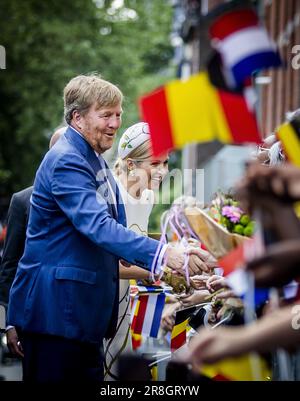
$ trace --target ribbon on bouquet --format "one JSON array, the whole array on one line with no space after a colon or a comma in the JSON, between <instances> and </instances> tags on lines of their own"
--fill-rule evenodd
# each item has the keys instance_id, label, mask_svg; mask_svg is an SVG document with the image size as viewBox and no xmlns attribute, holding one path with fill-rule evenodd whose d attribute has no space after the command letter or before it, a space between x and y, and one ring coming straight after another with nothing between
<instances>
[{"instance_id":1,"label":"ribbon on bouquet","mask_svg":"<svg viewBox=\"0 0 300 401\"><path fill-rule=\"evenodd\" d=\"M177 226L181 228L183 234L179 237L179 239L183 237L186 238L192 238L198 240L199 240L197 236L193 231L188 221L185 216L183 207L180 205L175 205L173 206L174 210L174 218L177 225Z\"/></svg>"}]
</instances>

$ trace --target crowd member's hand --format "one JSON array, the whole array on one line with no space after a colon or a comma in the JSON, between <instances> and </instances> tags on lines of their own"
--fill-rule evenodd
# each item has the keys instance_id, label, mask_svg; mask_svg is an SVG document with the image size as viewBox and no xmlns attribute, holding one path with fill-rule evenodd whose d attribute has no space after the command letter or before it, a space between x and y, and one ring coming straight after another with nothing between
<instances>
[{"instance_id":1,"label":"crowd member's hand","mask_svg":"<svg viewBox=\"0 0 300 401\"><path fill-rule=\"evenodd\" d=\"M198 336L193 337L186 352L181 354L181 360L187 363L191 363L196 370L199 371L199 365L206 363L214 363L226 357L234 357L251 351L262 352L266 352L271 351L277 348L287 348L299 344L300 336L300 331L295 329L293 325L293 321L298 322L295 308L296 304L280 309L263 317L257 321L246 326L230 327L220 327L213 330L201 329Z\"/></svg>"},{"instance_id":2,"label":"crowd member's hand","mask_svg":"<svg viewBox=\"0 0 300 401\"><path fill-rule=\"evenodd\" d=\"M300 276L300 239L291 240L282 242L269 246L266 253L260 257L250 261L247 265L247 269L253 271L256 285L264 287L281 286L287 283L298 276Z\"/></svg>"},{"instance_id":3,"label":"crowd member's hand","mask_svg":"<svg viewBox=\"0 0 300 401\"><path fill-rule=\"evenodd\" d=\"M285 163L284 165L274 166L263 166L258 163L251 163L248 167L245 175L237 187L237 196L242 202L244 208L248 203L248 199L252 197L253 195L258 194L272 195L285 202L294 202L300 200L300 169L297 167L289 163Z\"/></svg>"},{"instance_id":4,"label":"crowd member's hand","mask_svg":"<svg viewBox=\"0 0 300 401\"><path fill-rule=\"evenodd\" d=\"M194 293L190 294L181 295L179 299L179 300L183 306L184 307L188 307L194 305L195 305L206 302L205 301L207 296L210 295L209 291L207 290L197 290L199 291L194 291Z\"/></svg>"},{"instance_id":5,"label":"crowd member's hand","mask_svg":"<svg viewBox=\"0 0 300 401\"><path fill-rule=\"evenodd\" d=\"M203 275L196 275L190 278L191 284L194 289L198 290L202 289L206 289L206 283L210 276L206 274L201 274Z\"/></svg>"},{"instance_id":6,"label":"crowd member's hand","mask_svg":"<svg viewBox=\"0 0 300 401\"><path fill-rule=\"evenodd\" d=\"M292 202L300 200L300 168L289 163L285 163L284 165L270 167L266 170L260 169L256 166L252 165L249 167L248 174L249 179L253 181L254 185L258 186L261 190L265 191L270 192L275 196L283 200Z\"/></svg>"},{"instance_id":7,"label":"crowd member's hand","mask_svg":"<svg viewBox=\"0 0 300 401\"><path fill-rule=\"evenodd\" d=\"M200 248L188 247L187 251L189 255L189 267L194 273L190 275L198 275L202 273L202 272L209 273L210 273L211 269L215 266L215 262L212 267L211 260L211 255L207 252L203 250Z\"/></svg>"},{"instance_id":8,"label":"crowd member's hand","mask_svg":"<svg viewBox=\"0 0 300 401\"><path fill-rule=\"evenodd\" d=\"M13 327L11 327L6 333L7 345L9 349L12 354L20 357L24 357L24 355L22 347L20 342L15 328Z\"/></svg>"},{"instance_id":9,"label":"crowd member's hand","mask_svg":"<svg viewBox=\"0 0 300 401\"><path fill-rule=\"evenodd\" d=\"M226 280L224 277L216 275L211 275L213 276L209 277L206 283L206 285L207 289L211 292L214 292L224 287L226 287Z\"/></svg>"},{"instance_id":10,"label":"crowd member's hand","mask_svg":"<svg viewBox=\"0 0 300 401\"><path fill-rule=\"evenodd\" d=\"M261 211L260 214L261 223L264 230L269 230L274 233L277 240L282 241L291 239L300 238L300 223L295 213L295 210L293 204L283 203L277 200L277 198L269 196L259 196L253 203L254 207Z\"/></svg>"},{"instance_id":11,"label":"crowd member's hand","mask_svg":"<svg viewBox=\"0 0 300 401\"><path fill-rule=\"evenodd\" d=\"M244 177L237 186L236 193L236 197L240 202L242 209L249 214L253 216L254 210L259 209L268 213L268 215L274 215L279 208L285 207L292 207L292 203L285 202L270 191L260 191L258 188L251 185L245 187L243 186L246 180Z\"/></svg>"},{"instance_id":12,"label":"crowd member's hand","mask_svg":"<svg viewBox=\"0 0 300 401\"><path fill-rule=\"evenodd\" d=\"M176 302L176 303L166 305L166 306L162 314L161 325L162 329L166 331L172 331L173 327L175 323L175 319L176 311L180 309L181 305L180 302Z\"/></svg>"},{"instance_id":13,"label":"crowd member's hand","mask_svg":"<svg viewBox=\"0 0 300 401\"><path fill-rule=\"evenodd\" d=\"M264 232L264 237L268 244L275 241L282 241L296 238L300 238L300 223L295 213L294 205L291 203L283 202L277 197L271 194L258 193L254 191L250 191L247 199L246 200L251 213L254 211L260 212L253 216L258 217Z\"/></svg>"},{"instance_id":14,"label":"crowd member's hand","mask_svg":"<svg viewBox=\"0 0 300 401\"><path fill-rule=\"evenodd\" d=\"M206 329L201 329L198 335L194 336L190 342L186 355L181 355L184 361L192 364L194 370L199 372L199 367L203 364L207 363L208 364L214 363L226 357L238 354L240 349L239 344L242 340L240 334L241 330L238 328L223 328L219 328L214 330Z\"/></svg>"}]
</instances>

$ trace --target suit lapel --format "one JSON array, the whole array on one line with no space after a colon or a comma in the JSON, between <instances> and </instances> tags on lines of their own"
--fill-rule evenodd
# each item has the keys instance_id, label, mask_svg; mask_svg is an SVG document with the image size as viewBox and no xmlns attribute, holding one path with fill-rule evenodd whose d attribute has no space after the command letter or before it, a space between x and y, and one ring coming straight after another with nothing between
<instances>
[{"instance_id":1,"label":"suit lapel","mask_svg":"<svg viewBox=\"0 0 300 401\"><path fill-rule=\"evenodd\" d=\"M97 191L100 191L101 195L107 202L110 214L120 223L126 226L126 219L124 205L120 201L120 196L118 187L104 159L100 155L100 157L103 162L102 166L100 162L91 146L90 146L86 140L70 127L69 127L65 134L66 138L75 146L86 159L92 168L95 174L97 185ZM115 195L116 199L116 205L110 195L110 190L108 186L107 179L109 182L112 190Z\"/></svg>"},{"instance_id":2,"label":"suit lapel","mask_svg":"<svg viewBox=\"0 0 300 401\"><path fill-rule=\"evenodd\" d=\"M114 192L116 201L115 205L117 210L116 209L117 218L116 218L118 222L125 226L126 226L126 220L125 209L121 198L119 189L115 179L114 178L107 164L103 158L102 159L104 163L108 179Z\"/></svg>"}]
</instances>

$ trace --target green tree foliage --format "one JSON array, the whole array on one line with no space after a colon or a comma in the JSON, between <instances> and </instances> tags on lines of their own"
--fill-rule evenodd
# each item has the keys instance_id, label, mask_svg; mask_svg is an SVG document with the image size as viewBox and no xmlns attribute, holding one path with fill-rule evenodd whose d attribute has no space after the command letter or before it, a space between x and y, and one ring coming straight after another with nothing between
<instances>
[{"instance_id":1,"label":"green tree foliage","mask_svg":"<svg viewBox=\"0 0 300 401\"><path fill-rule=\"evenodd\" d=\"M166 72L172 53L169 41L172 17L172 10L169 1L150 0L66 0L62 1L54 0L45 2L40 0L1 0L0 9L1 24L0 43L6 50L6 70L0 70L0 195L9 195L13 192L31 184L36 170L47 148L49 138L54 129L63 122L63 107L62 94L63 88L69 79L78 74L96 71L101 73L103 77L117 84L125 95L123 128L138 120L138 112L136 102L137 97L170 79Z\"/></svg>"}]
</instances>

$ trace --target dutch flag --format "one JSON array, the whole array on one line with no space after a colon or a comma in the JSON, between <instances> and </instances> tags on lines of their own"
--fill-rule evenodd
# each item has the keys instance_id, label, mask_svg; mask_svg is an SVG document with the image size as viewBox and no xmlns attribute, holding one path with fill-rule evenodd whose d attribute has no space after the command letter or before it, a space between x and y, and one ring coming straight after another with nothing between
<instances>
[{"instance_id":1,"label":"dutch flag","mask_svg":"<svg viewBox=\"0 0 300 401\"><path fill-rule=\"evenodd\" d=\"M165 303L165 293L152 293L150 294L144 294L140 295L136 298L132 308L131 323L131 328L134 334L142 334L142 335L156 338L158 334L159 329L163 310Z\"/></svg>"},{"instance_id":2,"label":"dutch flag","mask_svg":"<svg viewBox=\"0 0 300 401\"><path fill-rule=\"evenodd\" d=\"M277 67L281 65L281 61L274 42L270 38L265 28L261 25L257 15L252 9L238 9L236 10L227 12L216 19L210 27L210 36L212 40L212 46L220 53L228 82L231 87L239 87L244 85L246 79L250 77L254 72L271 67Z\"/></svg>"}]
</instances>

